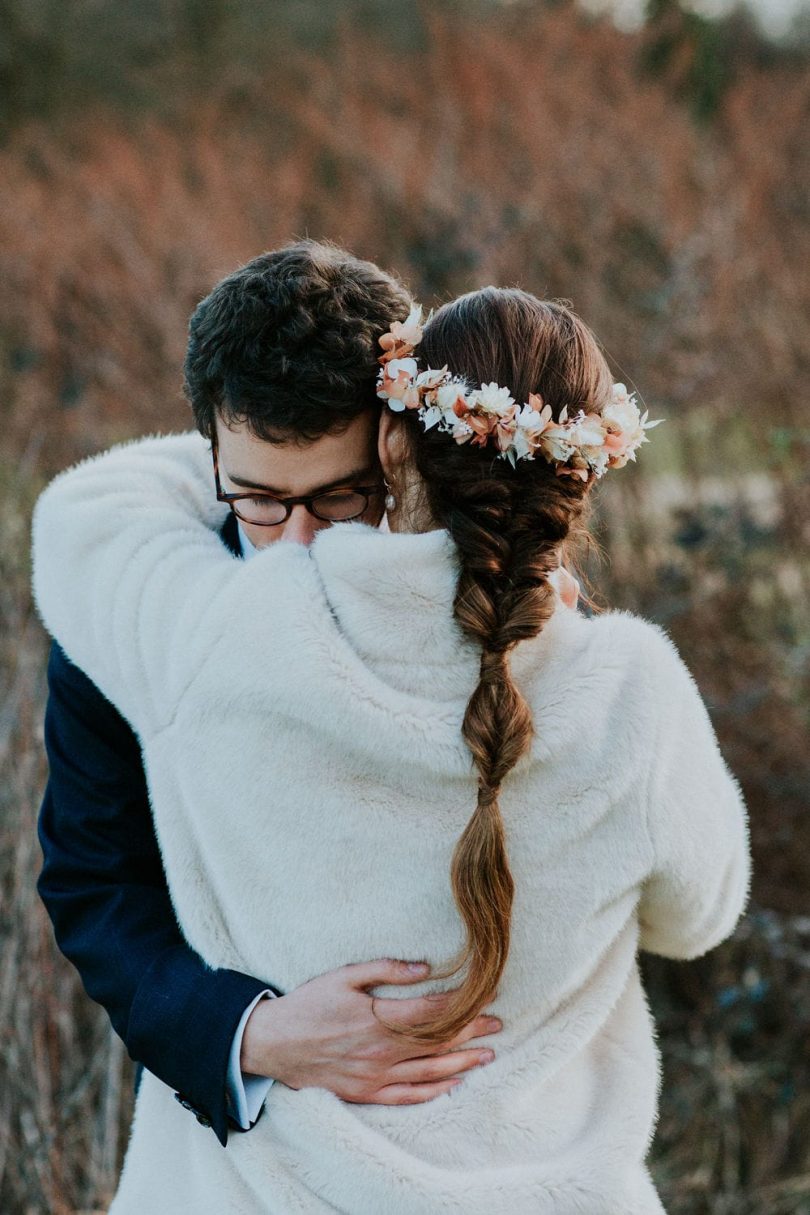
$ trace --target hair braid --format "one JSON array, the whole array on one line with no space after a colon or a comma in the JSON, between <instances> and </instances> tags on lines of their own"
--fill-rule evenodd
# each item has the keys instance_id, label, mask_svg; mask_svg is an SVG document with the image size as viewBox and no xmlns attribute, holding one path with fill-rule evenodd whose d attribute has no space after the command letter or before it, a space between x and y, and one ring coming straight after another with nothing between
<instances>
[{"instance_id":1,"label":"hair braid","mask_svg":"<svg viewBox=\"0 0 810 1215\"><path fill-rule=\"evenodd\" d=\"M460 569L454 612L463 631L481 646L479 678L463 716L462 733L478 773L477 805L455 848L451 864L451 885L467 934L465 949L440 973L445 978L467 965L466 979L443 1012L426 1025L410 1029L412 1037L431 1042L452 1038L493 998L508 956L514 884L507 853L505 828L498 796L504 779L530 746L534 731L530 707L512 677L509 653L522 640L538 635L555 609L555 593L546 576L557 564L556 548L568 535L570 510L559 507L526 509L514 504L516 487L498 484L486 502L480 484L463 502L458 496L447 520L458 550Z\"/></svg>"},{"instance_id":2,"label":"hair braid","mask_svg":"<svg viewBox=\"0 0 810 1215\"><path fill-rule=\"evenodd\" d=\"M414 459L432 519L452 534L460 566L453 612L463 632L481 647L479 676L463 717L462 733L478 773L477 805L455 848L450 868L454 898L467 931L462 953L433 977L448 977L466 966L465 979L429 1022L400 1031L423 1042L438 1043L452 1039L494 997L509 951L514 887L498 796L504 779L530 747L534 731L530 707L511 676L510 653L518 643L538 635L556 609L556 594L547 577L559 562L560 548L573 530L580 532L590 486L572 478L558 478L542 459L512 467L471 446L457 446L435 430L425 430L407 409L400 419L409 432ZM447 364L472 381L509 384L515 399L524 400L536 390L554 407L601 404L613 379L591 333L565 306L544 303L520 291L488 288L443 306L425 329L422 350L427 367Z\"/></svg>"}]
</instances>

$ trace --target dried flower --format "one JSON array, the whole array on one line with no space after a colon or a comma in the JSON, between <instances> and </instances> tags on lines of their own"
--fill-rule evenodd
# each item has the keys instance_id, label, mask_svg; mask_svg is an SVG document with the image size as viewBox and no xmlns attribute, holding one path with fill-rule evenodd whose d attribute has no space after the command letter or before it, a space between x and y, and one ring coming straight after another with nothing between
<instances>
[{"instance_id":1,"label":"dried flower","mask_svg":"<svg viewBox=\"0 0 810 1215\"><path fill-rule=\"evenodd\" d=\"M534 459L538 452L555 467L556 475L576 477L586 483L591 476L599 478L610 468L624 466L647 439L645 432L664 419L649 421L646 411L642 417L634 397L622 382L614 384L611 397L601 411L580 409L570 418L568 406L563 406L557 419L539 394L530 394L528 402L518 407L508 388L491 381L473 389L445 368L420 370L412 351L422 338L421 307L415 304L405 322L395 322L378 342L385 353L380 358L377 394L396 412L417 408L424 427L450 433L457 443L485 446L492 442L498 449L498 454L515 466L518 459Z\"/></svg>"}]
</instances>

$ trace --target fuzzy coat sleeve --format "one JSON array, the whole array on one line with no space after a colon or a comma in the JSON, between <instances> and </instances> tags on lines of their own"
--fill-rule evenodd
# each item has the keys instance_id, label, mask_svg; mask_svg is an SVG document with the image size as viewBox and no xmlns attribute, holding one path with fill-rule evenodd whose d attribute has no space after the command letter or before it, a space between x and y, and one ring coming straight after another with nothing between
<instances>
[{"instance_id":1,"label":"fuzzy coat sleeve","mask_svg":"<svg viewBox=\"0 0 810 1215\"><path fill-rule=\"evenodd\" d=\"M653 872L643 887L639 908L641 949L678 960L702 956L731 934L748 901L751 873L748 821L742 790L722 757L710 718L695 681L668 635L656 625L649 626L650 648L649 667L657 719L648 800L647 824L654 858Z\"/></svg>"},{"instance_id":2,"label":"fuzzy coat sleeve","mask_svg":"<svg viewBox=\"0 0 810 1215\"><path fill-rule=\"evenodd\" d=\"M179 700L202 662L231 621L229 601L235 591L234 559L217 534L227 509L215 499L209 447L199 433L146 438L114 447L60 473L39 497L33 515L33 593L42 621L73 662L83 670L142 736L170 722Z\"/></svg>"}]
</instances>

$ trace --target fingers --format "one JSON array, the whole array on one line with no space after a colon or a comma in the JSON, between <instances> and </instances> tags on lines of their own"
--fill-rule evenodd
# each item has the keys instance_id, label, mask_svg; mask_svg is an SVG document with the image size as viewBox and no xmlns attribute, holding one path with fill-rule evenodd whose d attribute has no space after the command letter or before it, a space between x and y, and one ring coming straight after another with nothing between
<instances>
[{"instance_id":1,"label":"fingers","mask_svg":"<svg viewBox=\"0 0 810 1215\"><path fill-rule=\"evenodd\" d=\"M487 1015L480 1015L463 1028L455 1038L443 1045L442 1050L452 1050L475 1038L496 1034L503 1028L503 1023L498 1017Z\"/></svg>"},{"instance_id":2,"label":"fingers","mask_svg":"<svg viewBox=\"0 0 810 1215\"><path fill-rule=\"evenodd\" d=\"M394 1085L406 1084L421 1086L445 1080L479 1066L483 1066L493 1061L495 1052L487 1049L472 1049L464 1051L456 1051L436 1056L427 1056L405 1060L393 1066L388 1072Z\"/></svg>"},{"instance_id":3,"label":"fingers","mask_svg":"<svg viewBox=\"0 0 810 1215\"><path fill-rule=\"evenodd\" d=\"M404 1027L415 1025L433 1018L449 1000L454 993L449 991L411 998L397 999L386 997L374 997L374 1012L377 1018ZM482 1033L493 1033L503 1027L499 1019L484 1015L480 1015L471 1022L451 1044L456 1045ZM443 1043L438 1049L447 1049L451 1043Z\"/></svg>"},{"instance_id":4,"label":"fingers","mask_svg":"<svg viewBox=\"0 0 810 1215\"><path fill-rule=\"evenodd\" d=\"M438 1004L447 999L449 992L405 1000L374 997L374 1015L381 1020L406 1027L428 1019L436 1014ZM476 1017L452 1039L432 1045L418 1044L418 1056L443 1053L463 1045L474 1038L495 1034L502 1030L504 1024L498 1017L483 1014ZM401 1038L401 1059L408 1058L413 1052L413 1047L407 1038Z\"/></svg>"},{"instance_id":5,"label":"fingers","mask_svg":"<svg viewBox=\"0 0 810 1215\"><path fill-rule=\"evenodd\" d=\"M428 964L423 962L414 962L386 959L379 959L369 962L351 964L342 968L350 986L358 990L378 985L416 983L424 980L429 976L430 968Z\"/></svg>"},{"instance_id":6,"label":"fingers","mask_svg":"<svg viewBox=\"0 0 810 1215\"><path fill-rule=\"evenodd\" d=\"M414 1025L435 1016L443 1004L447 1002L450 992L442 992L423 996L403 999L386 997L374 997L376 1016L392 1023L404 1026Z\"/></svg>"},{"instance_id":7,"label":"fingers","mask_svg":"<svg viewBox=\"0 0 810 1215\"><path fill-rule=\"evenodd\" d=\"M432 1100L441 1095L450 1091L462 1083L462 1079L453 1079L437 1083L424 1084L420 1085L398 1084L390 1085L381 1089L374 1095L373 1100L366 1099L363 1103L368 1104L393 1105L407 1105L423 1103Z\"/></svg>"}]
</instances>

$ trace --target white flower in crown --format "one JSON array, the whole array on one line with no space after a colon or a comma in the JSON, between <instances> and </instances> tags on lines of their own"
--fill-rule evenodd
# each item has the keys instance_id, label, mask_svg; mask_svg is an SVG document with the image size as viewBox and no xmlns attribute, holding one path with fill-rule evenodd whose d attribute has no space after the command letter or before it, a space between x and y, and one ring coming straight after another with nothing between
<instances>
[{"instance_id":1,"label":"white flower in crown","mask_svg":"<svg viewBox=\"0 0 810 1215\"><path fill-rule=\"evenodd\" d=\"M610 452L603 446L591 446L578 449L571 469L565 469L564 475L570 471L572 475L580 476L582 480L587 480L591 471L597 479L601 477L610 465Z\"/></svg>"},{"instance_id":2,"label":"white flower in crown","mask_svg":"<svg viewBox=\"0 0 810 1215\"><path fill-rule=\"evenodd\" d=\"M443 412L453 414L457 403L460 400L466 403L464 389L464 385L456 381L452 380L438 387L436 398L436 402L438 406Z\"/></svg>"},{"instance_id":3,"label":"white flower in crown","mask_svg":"<svg viewBox=\"0 0 810 1215\"><path fill-rule=\"evenodd\" d=\"M526 403L515 414L515 430L511 447L507 449L506 456L514 466L518 458L534 459L534 452L538 444L538 440L547 419L543 418L543 413L534 408L531 403ZM552 414L549 408L548 417Z\"/></svg>"},{"instance_id":4,"label":"white flower in crown","mask_svg":"<svg viewBox=\"0 0 810 1215\"><path fill-rule=\"evenodd\" d=\"M416 377L416 386L427 392L440 388L445 382L448 372L446 364L441 370L435 370L429 368L419 373ZM407 362L416 362L411 359Z\"/></svg>"},{"instance_id":5,"label":"white flower in crown","mask_svg":"<svg viewBox=\"0 0 810 1215\"><path fill-rule=\"evenodd\" d=\"M379 361L383 363L408 355L421 340L423 329L421 305L413 304L405 321L396 321L391 324L389 331L379 339L379 344L385 353L381 357Z\"/></svg>"},{"instance_id":6,"label":"white flower in crown","mask_svg":"<svg viewBox=\"0 0 810 1215\"><path fill-rule=\"evenodd\" d=\"M535 453L540 447L541 436L544 430L553 425L552 407L544 404L542 397L538 394L530 394L528 402L516 410L514 417L515 428L511 444L503 454L514 467L518 459L535 459Z\"/></svg>"},{"instance_id":7,"label":"white flower in crown","mask_svg":"<svg viewBox=\"0 0 810 1215\"><path fill-rule=\"evenodd\" d=\"M487 414L498 415L507 415L515 402L508 388L498 386L494 381L487 384L481 384L480 388L468 394L468 402L471 409L477 407Z\"/></svg>"},{"instance_id":8,"label":"white flower in crown","mask_svg":"<svg viewBox=\"0 0 810 1215\"><path fill-rule=\"evenodd\" d=\"M609 463L610 467L622 467L630 460L635 460L635 451L644 443L649 441L644 431L659 424L663 419L648 421L648 411L641 415L633 394L629 394L624 383L615 383L613 387L611 399L602 410L602 419L606 428L605 445L609 450L610 456Z\"/></svg>"},{"instance_id":9,"label":"white flower in crown","mask_svg":"<svg viewBox=\"0 0 810 1215\"><path fill-rule=\"evenodd\" d=\"M557 423L552 422L544 427L539 438L539 444L548 460L565 462L576 452L576 445L572 438L572 431L571 424L568 419L567 405L561 410Z\"/></svg>"},{"instance_id":10,"label":"white flower in crown","mask_svg":"<svg viewBox=\"0 0 810 1215\"><path fill-rule=\"evenodd\" d=\"M451 423L448 419L450 432L455 440L460 443L464 442L473 436L475 433L473 429L465 420L455 417Z\"/></svg>"},{"instance_id":11,"label":"white flower in crown","mask_svg":"<svg viewBox=\"0 0 810 1215\"><path fill-rule=\"evenodd\" d=\"M417 372L417 363L415 359L411 357L405 357L391 360L386 366L386 374L392 379L396 379L402 375L406 376L410 379L416 378Z\"/></svg>"},{"instance_id":12,"label":"white flower in crown","mask_svg":"<svg viewBox=\"0 0 810 1215\"><path fill-rule=\"evenodd\" d=\"M635 404L635 394L630 392L624 383L620 382L614 382L612 386L611 402L617 405Z\"/></svg>"},{"instance_id":13,"label":"white flower in crown","mask_svg":"<svg viewBox=\"0 0 810 1215\"><path fill-rule=\"evenodd\" d=\"M542 397L538 394L529 394L529 401L516 412L516 421L519 428L528 435L538 436L546 429L554 424L551 406L544 404Z\"/></svg>"},{"instance_id":14,"label":"white flower in crown","mask_svg":"<svg viewBox=\"0 0 810 1215\"><path fill-rule=\"evenodd\" d=\"M423 329L422 315L423 311L422 306L418 304L413 304L405 321L401 322L394 322L391 327L391 333L398 341L415 346L421 341Z\"/></svg>"},{"instance_id":15,"label":"white flower in crown","mask_svg":"<svg viewBox=\"0 0 810 1215\"><path fill-rule=\"evenodd\" d=\"M569 441L578 448L598 448L603 445L604 433L600 416L596 414L587 414L581 409L571 421L569 427Z\"/></svg>"},{"instance_id":16,"label":"white flower in crown","mask_svg":"<svg viewBox=\"0 0 810 1215\"><path fill-rule=\"evenodd\" d=\"M638 407L632 395L628 394L624 384L618 383L613 386L613 395L602 411L602 416L606 424L612 429L618 432L629 435L636 434L639 422L639 412Z\"/></svg>"},{"instance_id":17,"label":"white flower in crown","mask_svg":"<svg viewBox=\"0 0 810 1215\"><path fill-rule=\"evenodd\" d=\"M426 430L430 429L434 426L445 421L446 416L443 410L437 405L432 405L421 408L419 415L421 420Z\"/></svg>"},{"instance_id":18,"label":"white flower in crown","mask_svg":"<svg viewBox=\"0 0 810 1215\"><path fill-rule=\"evenodd\" d=\"M598 478L607 469L610 453L605 447L605 430L600 416L596 414L586 414L581 409L578 415L572 420L570 438L585 464Z\"/></svg>"},{"instance_id":19,"label":"white flower in crown","mask_svg":"<svg viewBox=\"0 0 810 1215\"><path fill-rule=\"evenodd\" d=\"M387 397L392 410L400 412L407 408L416 408L420 405L418 390L414 383L417 372L417 361L409 356L390 360L385 363L379 374L380 386L377 392L383 392Z\"/></svg>"}]
</instances>

